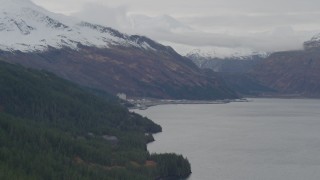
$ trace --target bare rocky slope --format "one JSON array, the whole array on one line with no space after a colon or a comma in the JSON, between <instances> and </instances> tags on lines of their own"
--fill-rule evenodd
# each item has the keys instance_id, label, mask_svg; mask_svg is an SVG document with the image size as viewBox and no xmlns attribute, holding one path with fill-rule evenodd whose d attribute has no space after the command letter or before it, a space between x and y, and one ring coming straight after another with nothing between
<instances>
[{"instance_id":1,"label":"bare rocky slope","mask_svg":"<svg viewBox=\"0 0 320 180\"><path fill-rule=\"evenodd\" d=\"M252 71L252 75L263 84L269 87L274 89L283 94L290 94L299 96L312 97L320 97L320 49L307 49L309 50L300 51L280 52L272 55L266 60Z\"/></svg>"},{"instance_id":2,"label":"bare rocky slope","mask_svg":"<svg viewBox=\"0 0 320 180\"><path fill-rule=\"evenodd\" d=\"M320 97L320 36L316 34L311 40L304 43L305 49L300 51L291 51L274 53L264 61L251 72L252 76L253 76L263 84L269 87L274 89L283 94L290 94L299 96L310 97Z\"/></svg>"}]
</instances>

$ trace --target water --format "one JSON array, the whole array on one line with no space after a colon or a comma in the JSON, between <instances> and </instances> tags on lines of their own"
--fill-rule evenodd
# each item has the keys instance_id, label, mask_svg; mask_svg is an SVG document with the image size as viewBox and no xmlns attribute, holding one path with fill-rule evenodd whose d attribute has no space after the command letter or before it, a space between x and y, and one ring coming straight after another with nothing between
<instances>
[{"instance_id":1,"label":"water","mask_svg":"<svg viewBox=\"0 0 320 180\"><path fill-rule=\"evenodd\" d=\"M163 132L155 135L156 142L149 144L148 147L149 151L158 153L171 152L182 154L188 158L191 164L193 172L189 180L300 180L304 179L311 180L320 180L320 100L300 99L251 99L253 102L205 105L164 105L152 107L144 111L136 111L136 112L148 117L163 127Z\"/></svg>"}]
</instances>

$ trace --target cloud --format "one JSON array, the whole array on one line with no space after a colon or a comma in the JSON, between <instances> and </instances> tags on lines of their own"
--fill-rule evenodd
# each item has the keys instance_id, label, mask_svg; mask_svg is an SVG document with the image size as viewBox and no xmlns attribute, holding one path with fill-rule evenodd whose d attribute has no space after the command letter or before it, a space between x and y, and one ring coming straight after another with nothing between
<instances>
[{"instance_id":1,"label":"cloud","mask_svg":"<svg viewBox=\"0 0 320 180\"><path fill-rule=\"evenodd\" d=\"M272 28L279 26L295 26L301 30L310 30L310 28L305 25L316 24L320 29L320 25L317 20L320 19L320 12L302 12L300 13L247 13L233 14L229 15L229 14L210 16L203 16L185 17L179 18L179 20L191 26L200 28L213 30L214 29L229 29L233 31L241 29L248 31L252 30L251 31L264 29L264 30Z\"/></svg>"},{"instance_id":2,"label":"cloud","mask_svg":"<svg viewBox=\"0 0 320 180\"><path fill-rule=\"evenodd\" d=\"M251 48L258 51L266 51L270 52L294 49L301 49L303 41L298 33L294 32L292 28L287 27L285 28L281 27L277 28L270 32L256 33L247 34L242 36L236 36L228 34L216 33L193 32L185 33L161 33L155 32L147 34L161 41L170 42L192 46L204 47L207 46L219 47L236 48Z\"/></svg>"},{"instance_id":3,"label":"cloud","mask_svg":"<svg viewBox=\"0 0 320 180\"><path fill-rule=\"evenodd\" d=\"M89 2L86 0L47 0L30 0L37 4L53 12L66 14L68 15L72 13L76 12L80 10L84 3ZM94 2L96 1L92 1L90 2Z\"/></svg>"},{"instance_id":4,"label":"cloud","mask_svg":"<svg viewBox=\"0 0 320 180\"><path fill-rule=\"evenodd\" d=\"M113 7L109 7L100 3L85 3L81 10L75 13L70 14L79 18L85 21L86 21L107 26L117 29L124 29L129 28L126 26L130 26L129 18L127 16L127 7L125 6Z\"/></svg>"},{"instance_id":5,"label":"cloud","mask_svg":"<svg viewBox=\"0 0 320 180\"><path fill-rule=\"evenodd\" d=\"M108 26L130 34L138 34L147 36L161 42L169 42L194 46L215 46L231 48L242 47L265 51L273 51L297 49L302 48L302 43L316 33L320 32L320 12L318 8L320 5L320 1L316 0L247 0L178 0L173 1L165 0L160 1L150 0L119 0L115 1L95 0L32 0L54 11L67 12L72 15L87 21ZM72 6L66 6L66 4L72 4Z\"/></svg>"}]
</instances>

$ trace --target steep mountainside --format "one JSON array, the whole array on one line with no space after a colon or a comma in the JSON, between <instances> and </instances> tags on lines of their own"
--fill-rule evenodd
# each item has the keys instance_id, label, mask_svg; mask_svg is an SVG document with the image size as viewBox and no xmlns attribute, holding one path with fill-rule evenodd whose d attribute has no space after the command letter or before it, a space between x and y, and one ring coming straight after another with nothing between
<instances>
[{"instance_id":1,"label":"steep mountainside","mask_svg":"<svg viewBox=\"0 0 320 180\"><path fill-rule=\"evenodd\" d=\"M256 77L262 83L283 93L290 94L294 94L302 96L315 97L313 96L320 97L320 41L317 35L311 40L305 43L305 50L297 51L292 51L275 53L265 60L262 64L258 66L253 70L252 75Z\"/></svg>"},{"instance_id":2,"label":"steep mountainside","mask_svg":"<svg viewBox=\"0 0 320 180\"><path fill-rule=\"evenodd\" d=\"M312 49L314 50L298 51L276 53L272 55L265 61L260 65L253 70L252 75L256 77L262 83L267 86L275 89L282 93L288 94L294 94L304 96L320 96L320 49Z\"/></svg>"},{"instance_id":3,"label":"steep mountainside","mask_svg":"<svg viewBox=\"0 0 320 180\"><path fill-rule=\"evenodd\" d=\"M4 57L9 63L17 63L29 67L48 70L62 77L88 87L103 90L115 94L119 92L125 92L128 96L141 97L172 98L195 99L213 99L234 98L238 97L224 83L217 75L207 76L189 60L184 58L175 52L172 48L162 45L142 36L130 36L119 32L113 29L93 24L57 14L49 12L37 6L28 0L1 0L0 15L0 57Z\"/></svg>"},{"instance_id":4,"label":"steep mountainside","mask_svg":"<svg viewBox=\"0 0 320 180\"><path fill-rule=\"evenodd\" d=\"M143 97L170 98L197 99L212 99L235 98L234 92L227 88L223 81L216 75L207 76L203 72L190 62L173 51L168 51L163 53L159 52L140 51L134 48L115 47L113 48L103 49L92 47L82 47L78 50L66 48L62 49L54 49L44 52L23 53L19 52L12 53L4 52L0 52L0 56L8 58L10 62L22 64L29 67L48 70L62 77L80 84L84 86L107 91L115 94L119 92L125 92L128 96Z\"/></svg>"}]
</instances>

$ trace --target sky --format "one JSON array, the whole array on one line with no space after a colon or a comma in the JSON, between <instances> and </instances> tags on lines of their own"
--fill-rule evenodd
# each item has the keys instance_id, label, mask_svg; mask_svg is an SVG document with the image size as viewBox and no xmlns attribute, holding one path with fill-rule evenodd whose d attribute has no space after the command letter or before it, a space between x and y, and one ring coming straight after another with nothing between
<instances>
[{"instance_id":1,"label":"sky","mask_svg":"<svg viewBox=\"0 0 320 180\"><path fill-rule=\"evenodd\" d=\"M308 40L314 35L320 32L320 0L215 0L119 0L113 1L107 0L31 0L35 3L51 11L77 17L92 22L112 27L121 31L131 34L136 34L145 35L154 39L160 42L176 45L183 45L193 47L246 48L252 49L256 51L265 51L270 52L277 51L301 49L304 41Z\"/></svg>"}]
</instances>

